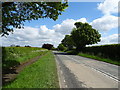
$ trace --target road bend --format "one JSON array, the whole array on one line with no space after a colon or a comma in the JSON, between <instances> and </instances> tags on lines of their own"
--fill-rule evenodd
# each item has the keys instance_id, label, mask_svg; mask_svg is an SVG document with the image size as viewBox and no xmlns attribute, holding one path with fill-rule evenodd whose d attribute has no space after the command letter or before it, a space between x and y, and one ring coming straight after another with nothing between
<instances>
[{"instance_id":1,"label":"road bend","mask_svg":"<svg viewBox=\"0 0 120 90\"><path fill-rule=\"evenodd\" d=\"M53 52L55 56L57 65L59 80L60 88L118 88L120 81L118 75L118 66L116 65L111 64L100 61L99 61L92 59L87 58L75 55L69 55L63 52L53 51Z\"/></svg>"}]
</instances>

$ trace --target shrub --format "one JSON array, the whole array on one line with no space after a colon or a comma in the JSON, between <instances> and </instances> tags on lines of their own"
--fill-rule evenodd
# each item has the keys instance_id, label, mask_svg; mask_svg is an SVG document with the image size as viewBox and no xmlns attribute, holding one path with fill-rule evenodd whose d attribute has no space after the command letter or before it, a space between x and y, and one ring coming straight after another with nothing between
<instances>
[{"instance_id":1,"label":"shrub","mask_svg":"<svg viewBox=\"0 0 120 90\"><path fill-rule=\"evenodd\" d=\"M58 50L65 51L68 49L62 44L59 44L58 48L57 46Z\"/></svg>"},{"instance_id":2,"label":"shrub","mask_svg":"<svg viewBox=\"0 0 120 90\"><path fill-rule=\"evenodd\" d=\"M79 53L79 52L75 50L71 50L66 52L69 54L75 55Z\"/></svg>"}]
</instances>

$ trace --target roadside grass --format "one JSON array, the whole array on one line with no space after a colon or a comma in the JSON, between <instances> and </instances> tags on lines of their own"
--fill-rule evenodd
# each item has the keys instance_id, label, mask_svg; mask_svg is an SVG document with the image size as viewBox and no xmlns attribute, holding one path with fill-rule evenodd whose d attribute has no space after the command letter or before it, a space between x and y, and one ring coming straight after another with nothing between
<instances>
[{"instance_id":1,"label":"roadside grass","mask_svg":"<svg viewBox=\"0 0 120 90\"><path fill-rule=\"evenodd\" d=\"M27 52L24 56L23 54L22 57L18 57L17 61L21 63L22 63L29 60L30 59L36 56L44 55L46 52L46 51L33 52L32 51L28 53Z\"/></svg>"},{"instance_id":2,"label":"roadside grass","mask_svg":"<svg viewBox=\"0 0 120 90\"><path fill-rule=\"evenodd\" d=\"M37 56L43 55L48 51L40 51L42 50L46 50L46 49L31 47L3 47L2 50L2 62L3 70L6 69L10 68L11 67L19 65L19 64L27 61L31 59L32 58L36 57Z\"/></svg>"},{"instance_id":3,"label":"roadside grass","mask_svg":"<svg viewBox=\"0 0 120 90\"><path fill-rule=\"evenodd\" d=\"M79 56L81 56L93 59L105 62L117 65L120 65L120 62L111 60L112 59L106 58L105 58L97 56L84 53L78 53Z\"/></svg>"},{"instance_id":4,"label":"roadside grass","mask_svg":"<svg viewBox=\"0 0 120 90\"><path fill-rule=\"evenodd\" d=\"M120 62L116 61L118 60L113 60L111 59L98 56L97 56L90 54L79 52L78 52L75 50L71 50L66 52L69 54L76 55L77 55L89 58L101 61L109 63L116 65L119 65L120 67Z\"/></svg>"},{"instance_id":5,"label":"roadside grass","mask_svg":"<svg viewBox=\"0 0 120 90\"><path fill-rule=\"evenodd\" d=\"M37 61L29 66L26 67L23 71L19 73L16 79L17 80L15 80L12 82L5 86L2 87L5 88L59 88L59 83L57 73L56 63L54 57L53 53L50 51L48 52Z\"/></svg>"}]
</instances>

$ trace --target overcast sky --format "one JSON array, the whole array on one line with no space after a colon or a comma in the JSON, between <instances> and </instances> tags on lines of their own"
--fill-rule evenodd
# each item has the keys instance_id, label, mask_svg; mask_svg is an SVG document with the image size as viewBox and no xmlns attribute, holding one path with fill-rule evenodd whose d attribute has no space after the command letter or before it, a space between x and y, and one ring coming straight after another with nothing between
<instances>
[{"instance_id":1,"label":"overcast sky","mask_svg":"<svg viewBox=\"0 0 120 90\"><path fill-rule=\"evenodd\" d=\"M14 29L14 32L8 36L7 37L2 37L2 45L5 46L9 46L13 44L22 46L27 45L41 47L43 43L48 43L53 44L56 48L66 34L70 34L71 31L74 26L75 28L74 23L77 22L86 22L93 26L93 28L97 29L102 36L101 38L101 42L100 42L96 45L113 44L118 43L118 1L120 0L104 0L104 2L69 2L69 6L62 14L58 19L57 21L54 21L50 19L42 19L36 20L29 22L25 22L25 26L24 29Z\"/></svg>"}]
</instances>

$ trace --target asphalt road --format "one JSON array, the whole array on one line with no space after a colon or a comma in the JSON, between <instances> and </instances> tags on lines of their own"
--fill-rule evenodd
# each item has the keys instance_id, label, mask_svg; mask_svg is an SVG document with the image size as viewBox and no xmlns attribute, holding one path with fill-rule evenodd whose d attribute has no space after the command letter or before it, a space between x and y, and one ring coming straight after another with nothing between
<instances>
[{"instance_id":1,"label":"asphalt road","mask_svg":"<svg viewBox=\"0 0 120 90\"><path fill-rule=\"evenodd\" d=\"M118 88L119 84L120 80L119 82L118 71L118 66L114 65L99 61L92 59L87 58L75 55L69 55L63 52L61 52L53 51L53 52L55 55L57 65L59 80L60 88Z\"/></svg>"}]
</instances>

